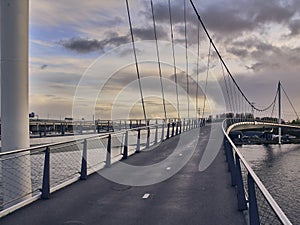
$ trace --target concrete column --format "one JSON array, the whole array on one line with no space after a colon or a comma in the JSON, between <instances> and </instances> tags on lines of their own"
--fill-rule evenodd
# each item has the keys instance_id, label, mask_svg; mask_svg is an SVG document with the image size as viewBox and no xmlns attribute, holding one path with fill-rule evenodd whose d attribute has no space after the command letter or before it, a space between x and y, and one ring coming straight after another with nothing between
<instances>
[{"instance_id":1,"label":"concrete column","mask_svg":"<svg viewBox=\"0 0 300 225\"><path fill-rule=\"evenodd\" d=\"M1 114L2 152L29 147L29 132L28 87L28 36L29 0L1 0L1 77ZM3 161L2 167L3 191L4 202L23 196L31 192L30 165L30 156L26 157L17 157L13 159Z\"/></svg>"}]
</instances>

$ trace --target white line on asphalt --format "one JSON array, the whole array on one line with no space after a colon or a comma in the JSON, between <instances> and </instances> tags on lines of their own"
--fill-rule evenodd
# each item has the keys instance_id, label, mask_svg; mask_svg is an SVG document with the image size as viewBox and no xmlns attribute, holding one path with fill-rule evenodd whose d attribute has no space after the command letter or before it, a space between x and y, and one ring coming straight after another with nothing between
<instances>
[{"instance_id":1,"label":"white line on asphalt","mask_svg":"<svg viewBox=\"0 0 300 225\"><path fill-rule=\"evenodd\" d=\"M147 199L150 195L151 194L147 193L145 194L144 194L142 198L145 199Z\"/></svg>"}]
</instances>

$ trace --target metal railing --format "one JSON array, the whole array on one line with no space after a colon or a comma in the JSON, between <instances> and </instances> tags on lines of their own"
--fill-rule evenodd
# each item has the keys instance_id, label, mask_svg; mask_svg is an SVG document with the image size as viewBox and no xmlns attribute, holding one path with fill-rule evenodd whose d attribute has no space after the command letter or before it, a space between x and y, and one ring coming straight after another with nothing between
<instances>
[{"instance_id":1,"label":"metal railing","mask_svg":"<svg viewBox=\"0 0 300 225\"><path fill-rule=\"evenodd\" d=\"M51 193L79 180L83 180L87 179L88 175L105 167L110 167L112 163L126 158L132 154L155 145L163 141L190 129L196 128L203 124L203 120L174 120L166 123L140 126L130 129L126 129L104 134L99 134L86 138L56 143L49 144L23 149L8 152L0 153L0 218L38 199L49 199Z\"/></svg>"},{"instance_id":2,"label":"metal railing","mask_svg":"<svg viewBox=\"0 0 300 225\"><path fill-rule=\"evenodd\" d=\"M292 224L280 207L273 198L262 182L256 174L238 149L230 138L229 133L233 126L229 125L239 122L236 120L232 121L229 119L223 121L222 127L224 135L224 146L226 158L231 176L231 182L232 186L236 187L237 195L237 202L238 210L243 211L248 210L249 225L270 224L281 224L288 225Z\"/></svg>"}]
</instances>

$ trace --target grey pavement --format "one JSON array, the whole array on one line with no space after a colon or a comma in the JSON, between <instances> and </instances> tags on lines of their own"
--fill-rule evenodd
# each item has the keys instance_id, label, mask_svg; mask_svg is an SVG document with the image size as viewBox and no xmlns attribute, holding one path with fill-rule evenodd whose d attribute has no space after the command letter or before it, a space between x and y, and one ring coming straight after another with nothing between
<instances>
[{"instance_id":1,"label":"grey pavement","mask_svg":"<svg viewBox=\"0 0 300 225\"><path fill-rule=\"evenodd\" d=\"M175 225L179 224L198 225L239 225L246 224L243 213L237 210L237 202L235 190L231 185L223 148L220 150L212 164L203 172L199 172L199 164L209 137L210 130L208 126L202 128L196 150L191 158L181 170L165 181L152 185L136 187L119 184L109 181L96 173L88 177L87 181L79 181L63 189L52 194L50 200L39 200L1 219L0 224L7 225L111 225ZM163 142L152 151L146 151L133 155L123 162L133 165L150 165L158 162L170 155L177 145L180 135ZM198 128L181 135L189 135L193 132L199 132Z\"/></svg>"}]
</instances>

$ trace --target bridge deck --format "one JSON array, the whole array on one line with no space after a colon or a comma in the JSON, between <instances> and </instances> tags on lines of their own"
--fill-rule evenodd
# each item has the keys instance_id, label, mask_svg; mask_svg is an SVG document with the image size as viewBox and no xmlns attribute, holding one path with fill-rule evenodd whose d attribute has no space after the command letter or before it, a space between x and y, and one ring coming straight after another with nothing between
<instances>
[{"instance_id":1,"label":"bridge deck","mask_svg":"<svg viewBox=\"0 0 300 225\"><path fill-rule=\"evenodd\" d=\"M74 225L85 224L91 225L96 224L122 224L126 225L141 224L154 224L158 225L175 224L206 224L223 224L238 225L245 224L245 220L243 214L237 210L235 190L230 186L230 176L228 172L223 151L219 152L216 158L209 168L203 172L198 171L199 163L209 137L209 127L200 128L202 134L198 142L197 149L186 165L176 174L167 180L157 184L141 187L132 187L116 184L105 179L98 174L94 174L89 177L87 181L80 181L51 195L51 200L40 200L1 219L0 224L11 225L39 225L70 224ZM166 141L155 149L151 151L144 152L131 156L126 162L136 165L147 165L161 161L162 157L166 157L175 147L179 137L178 136ZM145 193L150 193L149 198L145 199L142 198ZM197 130L187 132L181 135L189 135L189 132L197 132Z\"/></svg>"}]
</instances>

